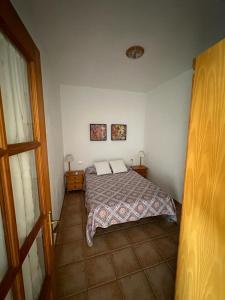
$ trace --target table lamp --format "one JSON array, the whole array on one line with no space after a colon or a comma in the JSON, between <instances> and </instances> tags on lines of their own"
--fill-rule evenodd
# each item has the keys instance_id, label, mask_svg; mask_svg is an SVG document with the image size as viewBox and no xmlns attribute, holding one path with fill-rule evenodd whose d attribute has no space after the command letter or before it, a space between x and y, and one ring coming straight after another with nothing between
<instances>
[{"instance_id":1,"label":"table lamp","mask_svg":"<svg viewBox=\"0 0 225 300\"><path fill-rule=\"evenodd\" d=\"M74 158L72 154L67 154L65 158L65 162L68 162L68 170L70 173L71 169L71 164L70 166L71 162L75 159Z\"/></svg>"},{"instance_id":2,"label":"table lamp","mask_svg":"<svg viewBox=\"0 0 225 300\"><path fill-rule=\"evenodd\" d=\"M145 156L145 154L143 150L141 150L141 152L140 150L138 154L140 158L140 165L142 165L142 160Z\"/></svg>"}]
</instances>

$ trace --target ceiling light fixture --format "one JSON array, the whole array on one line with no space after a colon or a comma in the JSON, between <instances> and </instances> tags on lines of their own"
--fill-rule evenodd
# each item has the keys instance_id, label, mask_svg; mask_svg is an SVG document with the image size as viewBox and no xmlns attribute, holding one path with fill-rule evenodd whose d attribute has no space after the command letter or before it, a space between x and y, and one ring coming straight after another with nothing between
<instances>
[{"instance_id":1,"label":"ceiling light fixture","mask_svg":"<svg viewBox=\"0 0 225 300\"><path fill-rule=\"evenodd\" d=\"M128 58L137 59L143 56L144 52L144 48L142 46L136 45L134 46L133 46L127 49L126 51L126 55Z\"/></svg>"}]
</instances>

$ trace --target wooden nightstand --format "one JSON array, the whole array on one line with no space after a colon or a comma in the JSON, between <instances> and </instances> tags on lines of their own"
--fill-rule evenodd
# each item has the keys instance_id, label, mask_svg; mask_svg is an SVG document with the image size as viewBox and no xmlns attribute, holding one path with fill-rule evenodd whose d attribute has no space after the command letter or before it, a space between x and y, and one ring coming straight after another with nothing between
<instances>
[{"instance_id":1,"label":"wooden nightstand","mask_svg":"<svg viewBox=\"0 0 225 300\"><path fill-rule=\"evenodd\" d=\"M148 168L146 166L142 165L135 165L137 166L132 166L132 169L138 173L142 176L146 178L147 176L147 172Z\"/></svg>"},{"instance_id":2,"label":"wooden nightstand","mask_svg":"<svg viewBox=\"0 0 225 300\"><path fill-rule=\"evenodd\" d=\"M73 171L67 171L65 174L66 186L66 190L67 192L75 190L81 190L83 189L84 175L84 171L82 170L77 170Z\"/></svg>"}]
</instances>

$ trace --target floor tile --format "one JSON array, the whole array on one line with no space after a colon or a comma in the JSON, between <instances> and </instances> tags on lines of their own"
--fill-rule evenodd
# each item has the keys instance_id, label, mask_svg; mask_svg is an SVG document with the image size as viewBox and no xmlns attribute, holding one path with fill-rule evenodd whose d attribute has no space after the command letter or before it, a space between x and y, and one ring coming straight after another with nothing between
<instances>
[{"instance_id":1,"label":"floor tile","mask_svg":"<svg viewBox=\"0 0 225 300\"><path fill-rule=\"evenodd\" d=\"M101 255L103 256L98 256L94 258L90 259L86 261L86 267L87 271L88 283L89 287L92 286L98 285L104 283L115 280L116 278L115 272L112 263L110 256L111 255Z\"/></svg>"},{"instance_id":2,"label":"floor tile","mask_svg":"<svg viewBox=\"0 0 225 300\"><path fill-rule=\"evenodd\" d=\"M107 239L107 242L111 250L112 249L116 249L121 247L126 246L129 244L129 241L126 235L123 230L119 230L119 231L112 232L107 234L105 238Z\"/></svg>"},{"instance_id":3,"label":"floor tile","mask_svg":"<svg viewBox=\"0 0 225 300\"><path fill-rule=\"evenodd\" d=\"M88 216L86 210L86 209L83 209L86 211L82 213L82 222L83 220L85 227L87 223L87 221Z\"/></svg>"},{"instance_id":4,"label":"floor tile","mask_svg":"<svg viewBox=\"0 0 225 300\"><path fill-rule=\"evenodd\" d=\"M150 222L157 223L161 221L163 216L161 215L157 216L153 216L149 217Z\"/></svg>"},{"instance_id":5,"label":"floor tile","mask_svg":"<svg viewBox=\"0 0 225 300\"><path fill-rule=\"evenodd\" d=\"M82 194L79 192L73 192L71 193L66 193L65 196L64 200L63 205L66 205L64 206L71 204L79 204L79 205L83 203L82 197L83 199L83 194Z\"/></svg>"},{"instance_id":6,"label":"floor tile","mask_svg":"<svg viewBox=\"0 0 225 300\"><path fill-rule=\"evenodd\" d=\"M82 204L80 197L77 195L71 193L71 194L65 196L65 198L63 204L63 208L70 206L76 205L77 206L81 206L81 202Z\"/></svg>"},{"instance_id":7,"label":"floor tile","mask_svg":"<svg viewBox=\"0 0 225 300\"><path fill-rule=\"evenodd\" d=\"M144 230L143 227L146 225L142 225L140 226L136 226L129 229L128 229L126 233L130 242L134 243L142 241L148 239L148 235L147 234Z\"/></svg>"},{"instance_id":8,"label":"floor tile","mask_svg":"<svg viewBox=\"0 0 225 300\"><path fill-rule=\"evenodd\" d=\"M81 206L80 202L74 202L72 203L63 205L62 210L62 216L70 216L77 213L81 213L82 211L82 204Z\"/></svg>"},{"instance_id":9,"label":"floor tile","mask_svg":"<svg viewBox=\"0 0 225 300\"><path fill-rule=\"evenodd\" d=\"M96 299L100 300L121 299L157 299L166 299L165 297L171 297L175 283L176 265L176 258L178 242L179 225L167 224L163 216L149 217L133 222L125 223L112 226L106 229L97 228L97 233L94 238L94 246L88 247L86 243L85 233L87 217L86 209L84 203L84 193L80 192L72 192L65 195L61 219L61 223L58 228L57 244L55 249L56 271L58 294L60 300L92 300ZM116 273L120 277L116 281ZM142 270L139 268L145 268L146 273Z\"/></svg>"},{"instance_id":10,"label":"floor tile","mask_svg":"<svg viewBox=\"0 0 225 300\"><path fill-rule=\"evenodd\" d=\"M96 231L95 236L98 236L104 234L106 229L105 228L97 227Z\"/></svg>"},{"instance_id":11,"label":"floor tile","mask_svg":"<svg viewBox=\"0 0 225 300\"><path fill-rule=\"evenodd\" d=\"M176 222L172 222L168 221L166 216L165 215L161 222L159 222L159 226L165 231L167 232L167 233L171 231L179 229L178 228L178 226Z\"/></svg>"},{"instance_id":12,"label":"floor tile","mask_svg":"<svg viewBox=\"0 0 225 300\"><path fill-rule=\"evenodd\" d=\"M112 225L106 228L105 227L105 232L112 232L123 229L124 224L122 223L123 224L118 224Z\"/></svg>"},{"instance_id":13,"label":"floor tile","mask_svg":"<svg viewBox=\"0 0 225 300\"><path fill-rule=\"evenodd\" d=\"M71 205L73 206L63 208L62 211L61 215L63 216L61 217L71 217L77 213L81 213L81 207L80 207L76 205Z\"/></svg>"},{"instance_id":14,"label":"floor tile","mask_svg":"<svg viewBox=\"0 0 225 300\"><path fill-rule=\"evenodd\" d=\"M86 257L93 256L99 254L105 253L110 250L109 249L106 239L106 236L105 235L101 236L94 237L93 242L93 246L91 247L88 246L85 239L84 244L85 242L84 248L84 252Z\"/></svg>"},{"instance_id":15,"label":"floor tile","mask_svg":"<svg viewBox=\"0 0 225 300\"><path fill-rule=\"evenodd\" d=\"M75 225L82 224L82 214L78 212L74 213L71 217L71 215L67 215L63 216L61 221L60 224L60 225L62 228L67 227L73 226Z\"/></svg>"},{"instance_id":16,"label":"floor tile","mask_svg":"<svg viewBox=\"0 0 225 300\"><path fill-rule=\"evenodd\" d=\"M61 266L67 264L76 262L80 261L84 259L84 255L83 242L84 241L80 240L75 242L64 244L56 245L55 250L55 261L57 266Z\"/></svg>"},{"instance_id":17,"label":"floor tile","mask_svg":"<svg viewBox=\"0 0 225 300\"><path fill-rule=\"evenodd\" d=\"M177 230L173 232L168 236L175 242L175 243L178 247L179 241L179 231Z\"/></svg>"},{"instance_id":18,"label":"floor tile","mask_svg":"<svg viewBox=\"0 0 225 300\"><path fill-rule=\"evenodd\" d=\"M144 300L148 300L155 299L154 295L151 289L147 279L143 271L132 275L127 276L119 280L123 294L124 295L126 300L138 300L136 299Z\"/></svg>"},{"instance_id":19,"label":"floor tile","mask_svg":"<svg viewBox=\"0 0 225 300\"><path fill-rule=\"evenodd\" d=\"M182 205L176 201L175 200L176 212L177 216L177 220L178 224L180 224L181 214L182 210L181 212Z\"/></svg>"},{"instance_id":20,"label":"floor tile","mask_svg":"<svg viewBox=\"0 0 225 300\"><path fill-rule=\"evenodd\" d=\"M57 290L59 297L63 297L81 293L87 289L87 280L85 270L85 266L84 262L79 262L81 263L72 264L64 266L58 269L56 274L56 278Z\"/></svg>"},{"instance_id":21,"label":"floor tile","mask_svg":"<svg viewBox=\"0 0 225 300\"><path fill-rule=\"evenodd\" d=\"M173 258L175 259L172 259L168 261L167 262L168 265L174 274L176 274L177 264L177 258Z\"/></svg>"},{"instance_id":22,"label":"floor tile","mask_svg":"<svg viewBox=\"0 0 225 300\"><path fill-rule=\"evenodd\" d=\"M144 243L133 248L139 260L142 267L147 267L151 266L160 262L161 258L153 246L151 242L148 242Z\"/></svg>"},{"instance_id":23,"label":"floor tile","mask_svg":"<svg viewBox=\"0 0 225 300\"><path fill-rule=\"evenodd\" d=\"M173 300L174 298L174 280L173 275L170 269L166 263L165 263L158 265L149 269L145 270L151 284L153 291L157 297L158 300Z\"/></svg>"},{"instance_id":24,"label":"floor tile","mask_svg":"<svg viewBox=\"0 0 225 300\"><path fill-rule=\"evenodd\" d=\"M140 225L141 224L146 224L152 221L151 218L153 217L145 217L147 218L143 218L138 221Z\"/></svg>"},{"instance_id":25,"label":"floor tile","mask_svg":"<svg viewBox=\"0 0 225 300\"><path fill-rule=\"evenodd\" d=\"M121 224L122 228L120 229L130 228L134 227L138 225L142 225L140 224L140 220L136 220L138 221L131 221L124 223Z\"/></svg>"},{"instance_id":26,"label":"floor tile","mask_svg":"<svg viewBox=\"0 0 225 300\"><path fill-rule=\"evenodd\" d=\"M82 229L82 225L75 225L70 227L61 229L58 234L57 239L57 244L59 244L71 242L78 240L85 238L84 237Z\"/></svg>"},{"instance_id":27,"label":"floor tile","mask_svg":"<svg viewBox=\"0 0 225 300\"><path fill-rule=\"evenodd\" d=\"M117 251L112 254L114 264L116 271L117 276L120 277L128 274L138 270L140 268L136 257L131 247L123 249Z\"/></svg>"},{"instance_id":28,"label":"floor tile","mask_svg":"<svg viewBox=\"0 0 225 300\"><path fill-rule=\"evenodd\" d=\"M166 259L168 258L172 258L177 256L177 247L174 241L173 241L168 237L164 237L166 238L160 238L152 241L153 245L154 245L156 250L162 257Z\"/></svg>"},{"instance_id":29,"label":"floor tile","mask_svg":"<svg viewBox=\"0 0 225 300\"><path fill-rule=\"evenodd\" d=\"M151 223L145 224L143 227L145 232L146 232L149 238L158 237L156 236L161 236L165 235L165 231L161 228L159 224L161 223L157 222L153 222Z\"/></svg>"},{"instance_id":30,"label":"floor tile","mask_svg":"<svg viewBox=\"0 0 225 300\"><path fill-rule=\"evenodd\" d=\"M76 295L75 295L68 297L62 299L64 300L88 300L88 293L86 292Z\"/></svg>"},{"instance_id":31,"label":"floor tile","mask_svg":"<svg viewBox=\"0 0 225 300\"><path fill-rule=\"evenodd\" d=\"M138 225L142 225L140 224L140 220L136 221L132 221L121 224L123 225L123 228L122 229L130 228L134 227Z\"/></svg>"},{"instance_id":32,"label":"floor tile","mask_svg":"<svg viewBox=\"0 0 225 300\"><path fill-rule=\"evenodd\" d=\"M116 281L93 289L90 289L88 292L88 300L118 300L123 299L118 283Z\"/></svg>"}]
</instances>

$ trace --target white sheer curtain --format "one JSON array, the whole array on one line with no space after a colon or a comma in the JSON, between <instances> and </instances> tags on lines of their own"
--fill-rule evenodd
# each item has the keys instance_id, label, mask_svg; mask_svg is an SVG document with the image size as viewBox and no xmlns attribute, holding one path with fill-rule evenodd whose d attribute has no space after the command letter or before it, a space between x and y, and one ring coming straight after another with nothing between
<instances>
[{"instance_id":1,"label":"white sheer curtain","mask_svg":"<svg viewBox=\"0 0 225 300\"><path fill-rule=\"evenodd\" d=\"M3 224L1 212L1 206L0 208L0 245L1 249L0 254L1 252L0 259L0 283L3 278L6 272L8 267L7 256L6 249L5 238Z\"/></svg>"},{"instance_id":2,"label":"white sheer curtain","mask_svg":"<svg viewBox=\"0 0 225 300\"><path fill-rule=\"evenodd\" d=\"M25 59L11 43L0 33L0 85L3 104L4 116L8 144L24 142L33 140L32 123L27 73L27 64ZM10 167L16 216L19 241L21 246L37 220L39 215L39 206L36 171L34 151L30 151L15 155L10 157ZM26 299L37 299L43 279L43 272L41 266L37 241L33 243L28 256L23 264L23 273L26 295Z\"/></svg>"},{"instance_id":3,"label":"white sheer curtain","mask_svg":"<svg viewBox=\"0 0 225 300\"><path fill-rule=\"evenodd\" d=\"M28 235L32 229L39 216L37 179L35 172L35 159L33 151L29 151L12 156L9 158L10 164L10 168L14 199L14 203L16 212L17 225L20 247Z\"/></svg>"},{"instance_id":4,"label":"white sheer curtain","mask_svg":"<svg viewBox=\"0 0 225 300\"><path fill-rule=\"evenodd\" d=\"M0 209L0 283L3 278L8 268L8 264L6 248L5 237L4 233L3 222L1 212L1 206ZM11 290L6 297L5 300L10 300L12 299L12 295Z\"/></svg>"},{"instance_id":5,"label":"white sheer curtain","mask_svg":"<svg viewBox=\"0 0 225 300\"><path fill-rule=\"evenodd\" d=\"M10 157L10 167L13 190L18 232L20 245L23 243L26 237L30 232L38 218L39 214L37 181L35 169L35 159L33 151L29 151L16 155ZM24 262L23 267L23 274L25 285L26 299L37 299L43 279L43 272L41 268L37 243L35 240L31 248L27 258Z\"/></svg>"},{"instance_id":6,"label":"white sheer curtain","mask_svg":"<svg viewBox=\"0 0 225 300\"><path fill-rule=\"evenodd\" d=\"M41 233L40 233L35 241L32 246L27 257L26 258L23 264L22 270L23 274L25 289L25 293L26 299L38 299L43 280L44 270L43 255L43 250L42 237Z\"/></svg>"},{"instance_id":7,"label":"white sheer curtain","mask_svg":"<svg viewBox=\"0 0 225 300\"><path fill-rule=\"evenodd\" d=\"M29 92L27 72L27 64L24 58L18 51L0 32L0 84L3 104L5 124L6 126L7 140L8 144L30 141L33 140L31 112L29 102Z\"/></svg>"}]
</instances>

